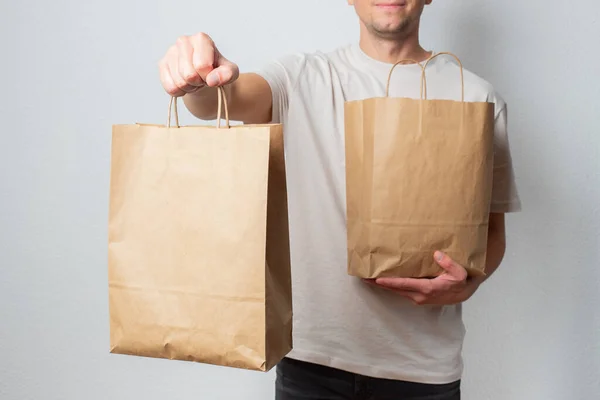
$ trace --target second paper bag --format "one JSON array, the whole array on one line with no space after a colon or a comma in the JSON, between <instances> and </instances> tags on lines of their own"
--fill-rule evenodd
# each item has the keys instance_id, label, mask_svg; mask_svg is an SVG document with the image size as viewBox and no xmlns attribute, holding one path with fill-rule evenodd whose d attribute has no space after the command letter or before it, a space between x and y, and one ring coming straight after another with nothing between
<instances>
[{"instance_id":1,"label":"second paper bag","mask_svg":"<svg viewBox=\"0 0 600 400\"><path fill-rule=\"evenodd\" d=\"M470 275L483 274L486 256L488 221L492 189L494 104L486 102L465 102L464 97L464 82L462 65L458 59L462 92L457 94L458 100L427 99L426 70L427 62L423 68L420 99L394 98L388 96L391 70L385 97L346 102L345 107L346 173L348 248L348 274L364 278L391 277L410 277L421 278L438 276L443 271L433 258L434 250L441 250L467 269ZM432 58L446 53L439 53Z\"/></svg>"},{"instance_id":2,"label":"second paper bag","mask_svg":"<svg viewBox=\"0 0 600 400\"><path fill-rule=\"evenodd\" d=\"M112 353L189 361L263 371L269 370L292 349L292 312L286 188L282 125L277 124L232 126L221 127L221 101L219 101L219 126L165 126L138 124L113 126L109 227L109 282L110 344ZM220 87L218 93L226 107L225 92Z\"/></svg>"}]
</instances>

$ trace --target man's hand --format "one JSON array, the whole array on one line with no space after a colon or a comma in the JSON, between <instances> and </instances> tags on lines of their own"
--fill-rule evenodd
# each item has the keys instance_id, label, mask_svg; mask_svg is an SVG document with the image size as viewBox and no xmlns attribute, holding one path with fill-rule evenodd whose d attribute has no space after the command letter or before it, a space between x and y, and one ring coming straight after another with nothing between
<instances>
[{"instance_id":1,"label":"man's hand","mask_svg":"<svg viewBox=\"0 0 600 400\"><path fill-rule=\"evenodd\" d=\"M226 94L229 116L231 121L240 121L246 124L268 124L272 119L272 91L268 82L261 75L254 73L240 74L239 67L224 57L210 37L204 33L200 33L190 36L181 36L168 50L159 63L160 79L163 87L168 94L174 97L182 97L183 102L192 115L202 120L209 121L218 117L218 92L217 87L222 87Z\"/></svg>"},{"instance_id":2,"label":"man's hand","mask_svg":"<svg viewBox=\"0 0 600 400\"><path fill-rule=\"evenodd\" d=\"M421 305L449 305L461 303L469 299L475 292L480 284L477 280L467 281L467 273L466 269L441 252L436 252L434 256L436 261L446 272L433 279L391 278L380 278L372 280L365 280L369 283L387 289L391 290L411 300L416 304Z\"/></svg>"},{"instance_id":3,"label":"man's hand","mask_svg":"<svg viewBox=\"0 0 600 400\"><path fill-rule=\"evenodd\" d=\"M192 36L181 36L175 44L171 46L159 64L160 77L164 89L172 96L183 96L188 93L194 93L206 86L213 87L229 84L235 81L239 75L239 67L227 59L220 53L212 39L206 33L199 33Z\"/></svg>"}]
</instances>

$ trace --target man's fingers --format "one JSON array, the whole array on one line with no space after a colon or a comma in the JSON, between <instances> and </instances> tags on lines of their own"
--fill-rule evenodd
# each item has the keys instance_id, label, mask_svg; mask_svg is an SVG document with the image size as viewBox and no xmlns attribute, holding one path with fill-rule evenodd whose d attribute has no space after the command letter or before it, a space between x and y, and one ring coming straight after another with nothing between
<instances>
[{"instance_id":1,"label":"man's fingers","mask_svg":"<svg viewBox=\"0 0 600 400\"><path fill-rule=\"evenodd\" d=\"M388 286L385 286L377 283L377 279L362 279L365 283L374 287L381 289L387 290L397 295L399 295L408 299L416 305L422 304L426 301L426 296L416 291L403 290Z\"/></svg>"},{"instance_id":2,"label":"man's fingers","mask_svg":"<svg viewBox=\"0 0 600 400\"><path fill-rule=\"evenodd\" d=\"M449 256L442 252L436 251L434 254L435 261L451 276L457 280L462 281L467 278L467 271L460 265L451 259Z\"/></svg>"},{"instance_id":3,"label":"man's fingers","mask_svg":"<svg viewBox=\"0 0 600 400\"><path fill-rule=\"evenodd\" d=\"M168 94L174 97L180 97L185 95L185 92L180 89L174 81L171 75L167 63L161 65L159 69L160 73L160 77L165 89Z\"/></svg>"},{"instance_id":4,"label":"man's fingers","mask_svg":"<svg viewBox=\"0 0 600 400\"><path fill-rule=\"evenodd\" d=\"M187 86L191 88L204 86L204 81L200 75L195 69L192 60L194 50L190 41L188 38L182 38L177 42L178 52L177 59L176 61L179 74Z\"/></svg>"},{"instance_id":5,"label":"man's fingers","mask_svg":"<svg viewBox=\"0 0 600 400\"><path fill-rule=\"evenodd\" d=\"M202 32L193 36L189 39L193 52L192 56L190 58L193 67L202 80L206 81L208 75L215 67L216 48L214 43L210 37Z\"/></svg>"},{"instance_id":6,"label":"man's fingers","mask_svg":"<svg viewBox=\"0 0 600 400\"><path fill-rule=\"evenodd\" d=\"M416 292L421 293L427 295L432 293L434 289L433 285L432 280L428 279L397 278L378 278L375 282L379 285L392 289L397 290Z\"/></svg>"},{"instance_id":7,"label":"man's fingers","mask_svg":"<svg viewBox=\"0 0 600 400\"><path fill-rule=\"evenodd\" d=\"M197 86L189 85L179 71L179 65L177 61L167 65L167 69L172 79L175 84L179 89L181 91L185 93L191 93L197 90L198 88Z\"/></svg>"}]
</instances>

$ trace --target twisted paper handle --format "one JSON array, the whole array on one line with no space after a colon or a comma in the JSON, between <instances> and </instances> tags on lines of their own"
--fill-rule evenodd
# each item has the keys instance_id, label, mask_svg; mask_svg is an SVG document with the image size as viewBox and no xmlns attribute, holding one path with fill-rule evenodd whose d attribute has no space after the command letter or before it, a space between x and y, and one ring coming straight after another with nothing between
<instances>
[{"instance_id":1,"label":"twisted paper handle","mask_svg":"<svg viewBox=\"0 0 600 400\"><path fill-rule=\"evenodd\" d=\"M461 102L464 102L464 71L463 66L459 58L455 55L449 52L441 52L432 56L422 65L416 61L412 59L405 59L400 61L393 65L390 71L387 82L386 89L386 97L389 97L389 91L391 79L393 72L397 65L406 63L411 62L417 64L421 67L422 72L421 76L420 99L425 101L427 98L427 91L426 72L426 68L429 62L435 58L441 55L448 55L454 57L458 63L460 68L461 84Z\"/></svg>"},{"instance_id":2,"label":"twisted paper handle","mask_svg":"<svg viewBox=\"0 0 600 400\"><path fill-rule=\"evenodd\" d=\"M219 86L218 88L218 99L217 122L217 128L221 128L221 122L223 115L223 108L225 112L226 128L230 128L229 112L228 107L228 103L225 91L223 87ZM173 114L175 118L175 125L178 129L180 127L179 122L178 112L177 105L177 98L173 96L170 99L168 112L168 116L167 127L171 128L171 122ZM172 114L173 110L175 112Z\"/></svg>"}]
</instances>

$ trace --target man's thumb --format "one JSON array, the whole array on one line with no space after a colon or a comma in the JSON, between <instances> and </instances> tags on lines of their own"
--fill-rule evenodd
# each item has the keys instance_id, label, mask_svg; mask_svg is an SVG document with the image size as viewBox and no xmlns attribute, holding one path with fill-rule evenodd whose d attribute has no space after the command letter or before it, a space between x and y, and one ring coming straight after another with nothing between
<instances>
[{"instance_id":1,"label":"man's thumb","mask_svg":"<svg viewBox=\"0 0 600 400\"><path fill-rule=\"evenodd\" d=\"M239 70L237 66L224 58L225 57L220 56L217 63L218 67L211 71L207 76L206 81L207 85L213 87L225 85L231 83L237 79L239 75Z\"/></svg>"}]
</instances>

